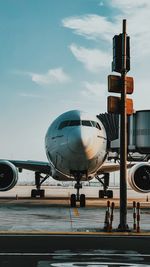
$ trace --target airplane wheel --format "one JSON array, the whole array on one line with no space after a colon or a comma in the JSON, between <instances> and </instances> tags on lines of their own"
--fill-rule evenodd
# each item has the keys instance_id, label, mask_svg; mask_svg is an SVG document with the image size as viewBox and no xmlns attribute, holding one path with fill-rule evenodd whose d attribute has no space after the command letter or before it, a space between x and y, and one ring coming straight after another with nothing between
<instances>
[{"instance_id":1,"label":"airplane wheel","mask_svg":"<svg viewBox=\"0 0 150 267\"><path fill-rule=\"evenodd\" d=\"M99 190L99 198L104 198L104 190Z\"/></svg>"},{"instance_id":2,"label":"airplane wheel","mask_svg":"<svg viewBox=\"0 0 150 267\"><path fill-rule=\"evenodd\" d=\"M113 198L113 191L112 190L108 190L107 193L107 197L109 198Z\"/></svg>"},{"instance_id":3,"label":"airplane wheel","mask_svg":"<svg viewBox=\"0 0 150 267\"><path fill-rule=\"evenodd\" d=\"M40 198L44 198L45 194L45 190L43 189L41 190L40 191Z\"/></svg>"},{"instance_id":4,"label":"airplane wheel","mask_svg":"<svg viewBox=\"0 0 150 267\"><path fill-rule=\"evenodd\" d=\"M86 195L82 194L80 196L80 207L85 207L85 196Z\"/></svg>"},{"instance_id":5,"label":"airplane wheel","mask_svg":"<svg viewBox=\"0 0 150 267\"><path fill-rule=\"evenodd\" d=\"M31 192L31 198L36 198L37 192L37 190L36 189L32 189Z\"/></svg>"},{"instance_id":6,"label":"airplane wheel","mask_svg":"<svg viewBox=\"0 0 150 267\"><path fill-rule=\"evenodd\" d=\"M71 207L76 207L76 195L75 194L71 194L70 203L71 201Z\"/></svg>"}]
</instances>

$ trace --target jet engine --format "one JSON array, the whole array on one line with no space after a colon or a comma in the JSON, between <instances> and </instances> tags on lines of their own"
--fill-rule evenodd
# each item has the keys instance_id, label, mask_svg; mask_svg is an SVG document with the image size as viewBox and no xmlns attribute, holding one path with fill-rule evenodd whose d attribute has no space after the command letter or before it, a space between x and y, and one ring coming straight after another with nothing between
<instances>
[{"instance_id":1,"label":"jet engine","mask_svg":"<svg viewBox=\"0 0 150 267\"><path fill-rule=\"evenodd\" d=\"M17 169L11 162L7 161L2 161L1 159L0 164L0 191L7 191L13 188L16 184L18 180L18 171Z\"/></svg>"},{"instance_id":2,"label":"jet engine","mask_svg":"<svg viewBox=\"0 0 150 267\"><path fill-rule=\"evenodd\" d=\"M132 189L133 189L138 192L143 193L149 193L150 191L150 164L148 163L140 163L135 165L129 170L128 177L128 181Z\"/></svg>"}]
</instances>

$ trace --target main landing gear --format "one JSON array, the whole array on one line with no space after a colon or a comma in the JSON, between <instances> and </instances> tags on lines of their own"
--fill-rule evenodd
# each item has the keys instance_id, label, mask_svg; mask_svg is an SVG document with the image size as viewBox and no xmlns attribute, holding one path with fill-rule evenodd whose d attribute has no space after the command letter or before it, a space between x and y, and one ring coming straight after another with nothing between
<instances>
[{"instance_id":1,"label":"main landing gear","mask_svg":"<svg viewBox=\"0 0 150 267\"><path fill-rule=\"evenodd\" d=\"M82 185L80 181L82 176L82 174L81 173L77 173L75 177L76 181L77 181L75 185L75 189L77 189L77 194L71 194L70 202L71 206L72 207L76 207L76 202L79 202L80 203L80 207L85 207L86 203L85 194L81 194L80 196L79 191L82 187Z\"/></svg>"},{"instance_id":2,"label":"main landing gear","mask_svg":"<svg viewBox=\"0 0 150 267\"><path fill-rule=\"evenodd\" d=\"M102 177L96 176L96 179L102 184L103 188L103 190L99 190L99 198L106 198L104 197L109 198L113 198L113 192L112 190L108 190L109 182L109 173L105 173Z\"/></svg>"},{"instance_id":3,"label":"main landing gear","mask_svg":"<svg viewBox=\"0 0 150 267\"><path fill-rule=\"evenodd\" d=\"M45 190L40 188L42 187L41 186L44 181L50 176L48 175L47 175L44 177L43 178L39 172L35 172L35 181L36 189L32 189L31 192L31 198L36 198L38 195L40 198L44 198L45 194Z\"/></svg>"}]
</instances>

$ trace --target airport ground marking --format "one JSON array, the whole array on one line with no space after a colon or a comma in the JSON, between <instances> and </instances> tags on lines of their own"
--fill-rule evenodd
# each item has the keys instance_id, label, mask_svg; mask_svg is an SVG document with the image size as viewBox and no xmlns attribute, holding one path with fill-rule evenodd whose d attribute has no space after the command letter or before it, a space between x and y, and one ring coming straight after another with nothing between
<instances>
[{"instance_id":1,"label":"airport ground marking","mask_svg":"<svg viewBox=\"0 0 150 267\"><path fill-rule=\"evenodd\" d=\"M78 217L79 217L79 212L77 207L76 206L73 210L75 216Z\"/></svg>"}]
</instances>

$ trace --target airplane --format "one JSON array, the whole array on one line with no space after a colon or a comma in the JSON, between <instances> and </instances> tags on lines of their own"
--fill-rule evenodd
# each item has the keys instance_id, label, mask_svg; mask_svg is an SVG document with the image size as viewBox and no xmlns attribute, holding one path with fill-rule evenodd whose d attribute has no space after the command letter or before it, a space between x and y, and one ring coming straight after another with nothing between
<instances>
[{"instance_id":1,"label":"airplane","mask_svg":"<svg viewBox=\"0 0 150 267\"><path fill-rule=\"evenodd\" d=\"M77 110L72 110L64 113L57 117L48 128L45 138L45 149L48 161L49 162L12 160L0 159L0 191L6 191L12 189L16 184L18 180L18 172L20 172L24 169L30 170L35 172L35 181L36 189L32 189L31 194L32 199L38 196L43 198L45 193L41 186L46 179L51 176L55 179L61 181L76 181L75 188L77 190L77 194L71 194L70 201L71 207L75 207L77 202L79 202L81 207L85 207L86 203L85 195L83 194L79 195L79 191L82 187L82 181L89 181L95 177L101 182L104 190L99 190L99 197L102 198L106 197L111 198L113 197L113 193L111 190L107 190L109 183L109 173L121 169L118 163L109 164L105 163L108 152L108 143L107 132L101 120L95 115L91 115L85 112ZM134 165L128 165L130 168L128 180L131 187L138 192L146 193L150 192L150 164L144 162L142 163L138 163Z\"/></svg>"}]
</instances>

